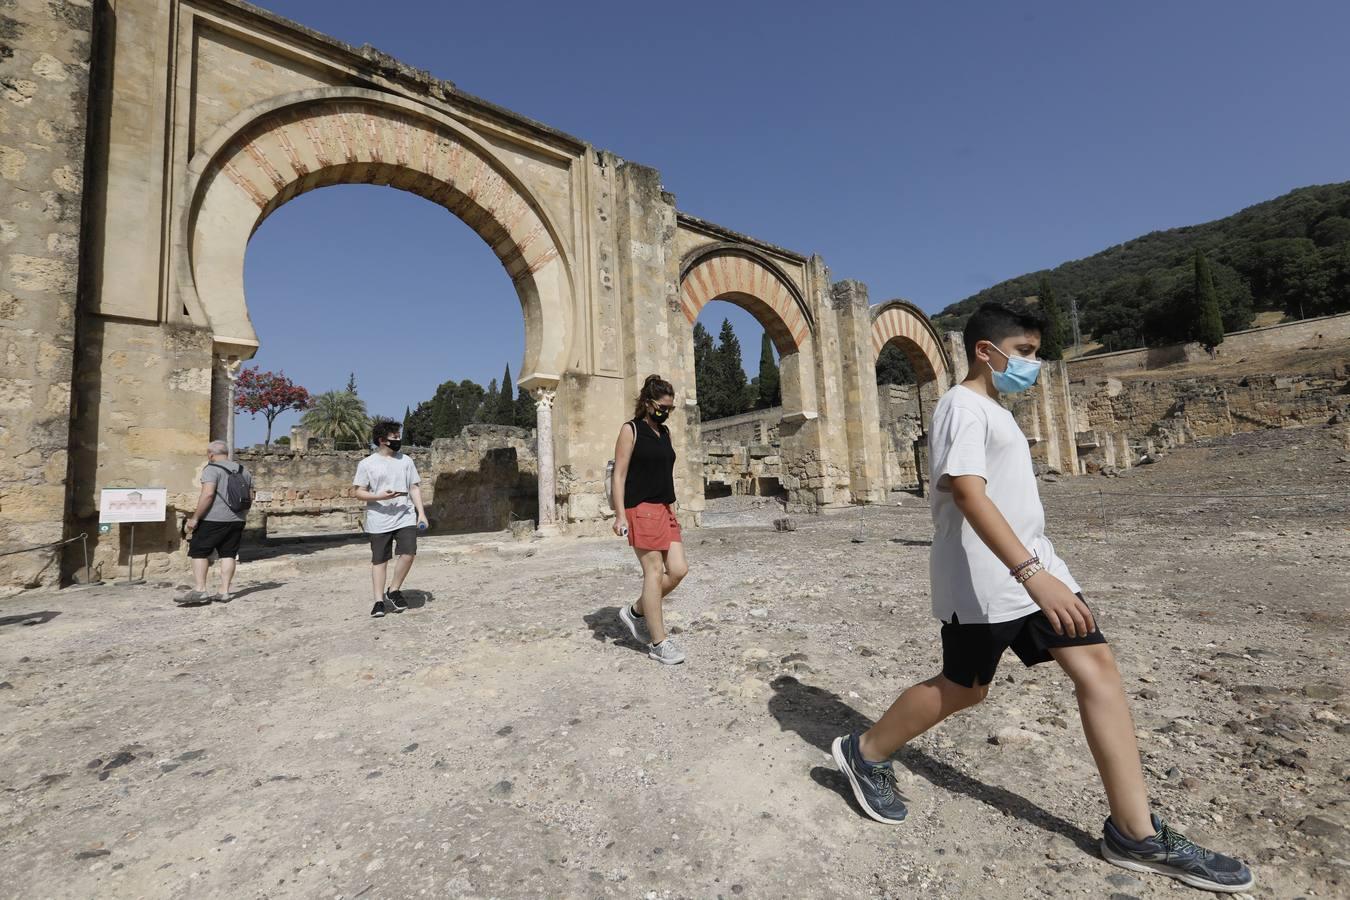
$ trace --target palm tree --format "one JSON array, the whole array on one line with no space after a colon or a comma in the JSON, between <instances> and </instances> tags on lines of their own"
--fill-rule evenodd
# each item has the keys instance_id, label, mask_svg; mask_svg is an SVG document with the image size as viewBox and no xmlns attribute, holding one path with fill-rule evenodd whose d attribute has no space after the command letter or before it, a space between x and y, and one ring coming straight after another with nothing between
<instances>
[{"instance_id":1,"label":"palm tree","mask_svg":"<svg viewBox=\"0 0 1350 900\"><path fill-rule=\"evenodd\" d=\"M336 447L337 443L354 443L361 445L367 441L370 422L364 401L351 392L334 390L321 394L314 398L313 404L302 418L301 424L317 437L332 438Z\"/></svg>"}]
</instances>

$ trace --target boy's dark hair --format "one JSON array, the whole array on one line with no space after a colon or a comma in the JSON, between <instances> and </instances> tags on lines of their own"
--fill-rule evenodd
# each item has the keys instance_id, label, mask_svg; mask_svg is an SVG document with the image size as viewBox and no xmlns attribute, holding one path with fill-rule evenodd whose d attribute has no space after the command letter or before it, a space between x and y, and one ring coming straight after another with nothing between
<instances>
[{"instance_id":1,"label":"boy's dark hair","mask_svg":"<svg viewBox=\"0 0 1350 900\"><path fill-rule=\"evenodd\" d=\"M975 346L978 341L989 341L997 344L1009 336L1031 332L1042 333L1047 323L1041 310L1020 303L985 302L968 319L963 331L963 342L968 363L975 363Z\"/></svg>"},{"instance_id":2,"label":"boy's dark hair","mask_svg":"<svg viewBox=\"0 0 1350 900\"><path fill-rule=\"evenodd\" d=\"M391 419L383 418L377 418L374 422L372 428L372 442L377 448L383 439L389 438L402 431L402 424Z\"/></svg>"}]
</instances>

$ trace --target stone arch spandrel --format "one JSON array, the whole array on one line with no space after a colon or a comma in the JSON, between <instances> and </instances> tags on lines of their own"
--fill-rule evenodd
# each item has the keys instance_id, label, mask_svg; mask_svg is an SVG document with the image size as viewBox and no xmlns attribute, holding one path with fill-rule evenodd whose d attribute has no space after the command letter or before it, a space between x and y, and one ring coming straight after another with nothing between
<instances>
[{"instance_id":1,"label":"stone arch spandrel","mask_svg":"<svg viewBox=\"0 0 1350 900\"><path fill-rule=\"evenodd\" d=\"M779 354L785 419L807 419L816 417L814 322L808 306L796 285L769 259L752 247L735 244L713 244L693 250L682 263L679 299L682 311L691 327L706 304L717 299L737 304L754 315L769 335Z\"/></svg>"},{"instance_id":2,"label":"stone arch spandrel","mask_svg":"<svg viewBox=\"0 0 1350 900\"><path fill-rule=\"evenodd\" d=\"M238 116L207 143L188 169L179 234L178 285L189 316L212 328L218 347L246 355L257 343L243 290L243 260L249 238L267 216L298 195L329 185L360 183L384 185L419 194L460 217L491 247L515 285L525 318L526 352L519 382L527 387L554 386L566 369L575 304L571 271L558 232L530 192L472 132L452 120L409 101L375 91L343 88L310 90L273 101Z\"/></svg>"},{"instance_id":3,"label":"stone arch spandrel","mask_svg":"<svg viewBox=\"0 0 1350 900\"><path fill-rule=\"evenodd\" d=\"M921 381L936 380L943 389L949 384L951 368L942 340L926 315L913 304L907 301L896 299L872 307L872 345L874 362L888 343L896 343L906 355Z\"/></svg>"}]
</instances>

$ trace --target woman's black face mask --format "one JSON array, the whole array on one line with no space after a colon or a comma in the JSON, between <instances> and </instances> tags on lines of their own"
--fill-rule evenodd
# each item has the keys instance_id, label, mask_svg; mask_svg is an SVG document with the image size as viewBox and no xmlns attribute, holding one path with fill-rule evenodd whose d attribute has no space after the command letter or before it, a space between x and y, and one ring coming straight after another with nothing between
<instances>
[{"instance_id":1,"label":"woman's black face mask","mask_svg":"<svg viewBox=\"0 0 1350 900\"><path fill-rule=\"evenodd\" d=\"M651 414L651 418L658 423L664 423L669 417L673 408L663 406L656 404Z\"/></svg>"}]
</instances>

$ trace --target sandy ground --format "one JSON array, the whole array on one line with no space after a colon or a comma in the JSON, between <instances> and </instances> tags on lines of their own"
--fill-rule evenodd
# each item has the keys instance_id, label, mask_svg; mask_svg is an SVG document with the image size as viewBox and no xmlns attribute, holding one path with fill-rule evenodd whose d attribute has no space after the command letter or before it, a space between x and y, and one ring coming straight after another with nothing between
<instances>
[{"instance_id":1,"label":"sandy ground","mask_svg":"<svg viewBox=\"0 0 1350 900\"><path fill-rule=\"evenodd\" d=\"M907 684L935 673L939 659L927 595L928 518L921 499L885 508L856 513L800 518L795 533L773 532L774 506L729 499L686 537L693 570L669 607L690 661L672 669L650 662L619 628L615 608L635 593L637 565L619 540L562 538L523 545L490 537L426 540L412 578L416 609L371 621L361 545L311 547L242 566L240 595L231 605L175 608L172 586L100 587L19 596L0 605L0 894L13 897L1043 897L1180 897L1194 892L1159 878L1143 880L1101 862L1095 846L1106 810L1064 675L1006 657L989 700L902 750L896 768L912 814L900 828L877 824L859 814L828 756L829 740L876 717ZM1071 478L1043 486L1052 535L1086 590L1121 661L1157 810L1197 838L1249 859L1262 897L1348 895L1350 663L1350 462L1333 427L1248 435L1180 449L1119 479ZM1195 498L1188 493L1290 493L1306 497ZM990 737L1011 726L1014 740L993 744Z\"/></svg>"}]
</instances>

